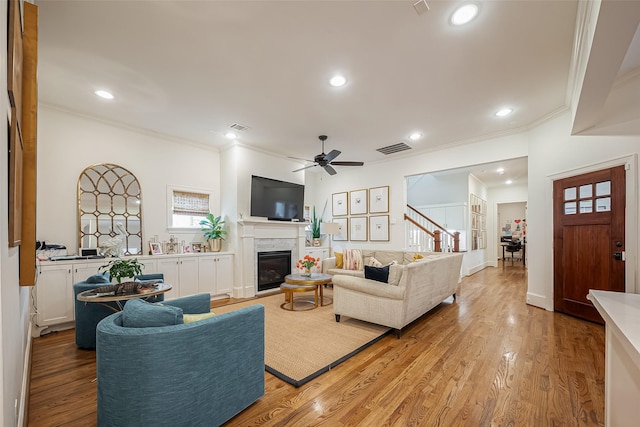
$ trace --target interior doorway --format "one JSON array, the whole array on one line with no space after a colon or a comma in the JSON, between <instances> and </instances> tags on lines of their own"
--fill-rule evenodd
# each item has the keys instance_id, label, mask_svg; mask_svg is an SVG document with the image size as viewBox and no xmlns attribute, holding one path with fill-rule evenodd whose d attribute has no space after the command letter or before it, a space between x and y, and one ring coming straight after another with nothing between
<instances>
[{"instance_id":1,"label":"interior doorway","mask_svg":"<svg viewBox=\"0 0 640 427\"><path fill-rule=\"evenodd\" d=\"M526 238L527 228L526 224L527 210L527 202L512 202L508 203L501 203L497 205L497 248L498 260L503 261L507 258L513 258L515 254L504 251L509 241L519 241L522 245L526 245ZM526 250L521 250L518 254L520 260L526 265Z\"/></svg>"}]
</instances>

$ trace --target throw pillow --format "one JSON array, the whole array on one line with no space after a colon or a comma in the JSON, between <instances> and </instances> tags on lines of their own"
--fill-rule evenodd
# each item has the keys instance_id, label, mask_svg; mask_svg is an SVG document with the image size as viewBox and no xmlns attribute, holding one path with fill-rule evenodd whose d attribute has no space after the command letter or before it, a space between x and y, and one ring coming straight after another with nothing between
<instances>
[{"instance_id":1,"label":"throw pillow","mask_svg":"<svg viewBox=\"0 0 640 427\"><path fill-rule=\"evenodd\" d=\"M343 255L343 253L339 252L335 252L336 263L336 267L337 269L341 269L344 268Z\"/></svg>"},{"instance_id":2,"label":"throw pillow","mask_svg":"<svg viewBox=\"0 0 640 427\"><path fill-rule=\"evenodd\" d=\"M158 305L147 302L141 299L133 299L126 302L122 313L122 323L124 327L137 328L154 327L174 325L183 323L183 310L177 307L166 305Z\"/></svg>"},{"instance_id":3,"label":"throw pillow","mask_svg":"<svg viewBox=\"0 0 640 427\"><path fill-rule=\"evenodd\" d=\"M413 257L413 262L415 262L419 260L424 259L424 256L418 253L415 253Z\"/></svg>"},{"instance_id":4,"label":"throw pillow","mask_svg":"<svg viewBox=\"0 0 640 427\"><path fill-rule=\"evenodd\" d=\"M375 267L381 267L384 265L374 257L370 257L366 265L372 266Z\"/></svg>"},{"instance_id":5,"label":"throw pillow","mask_svg":"<svg viewBox=\"0 0 640 427\"><path fill-rule=\"evenodd\" d=\"M207 319L215 316L215 312L207 312L209 313L189 314L183 313L183 320L185 324Z\"/></svg>"},{"instance_id":6,"label":"throw pillow","mask_svg":"<svg viewBox=\"0 0 640 427\"><path fill-rule=\"evenodd\" d=\"M401 264L397 264L390 265L388 280L389 285L398 286L405 268L405 266Z\"/></svg>"},{"instance_id":7,"label":"throw pillow","mask_svg":"<svg viewBox=\"0 0 640 427\"><path fill-rule=\"evenodd\" d=\"M390 266L380 267L375 267L366 265L368 266L364 266L364 274L365 278L381 282L388 283L389 273Z\"/></svg>"},{"instance_id":8,"label":"throw pillow","mask_svg":"<svg viewBox=\"0 0 640 427\"><path fill-rule=\"evenodd\" d=\"M361 251L358 249L353 249L349 250L344 250L344 269L351 270L363 270L363 263Z\"/></svg>"},{"instance_id":9,"label":"throw pillow","mask_svg":"<svg viewBox=\"0 0 640 427\"><path fill-rule=\"evenodd\" d=\"M95 274L86 279L85 282L89 284L110 283L109 274L108 272L104 272L106 273L101 273Z\"/></svg>"}]
</instances>

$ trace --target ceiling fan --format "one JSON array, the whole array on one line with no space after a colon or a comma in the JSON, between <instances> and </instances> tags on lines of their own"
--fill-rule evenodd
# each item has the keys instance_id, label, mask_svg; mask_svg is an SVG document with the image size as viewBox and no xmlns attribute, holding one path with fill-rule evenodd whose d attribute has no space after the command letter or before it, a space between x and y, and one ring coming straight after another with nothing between
<instances>
[{"instance_id":1,"label":"ceiling fan","mask_svg":"<svg viewBox=\"0 0 640 427\"><path fill-rule=\"evenodd\" d=\"M333 161L337 156L341 154L341 151L333 149L329 154L325 154L324 149L324 143L327 139L327 135L320 135L319 138L322 143L322 153L315 156L313 160L301 159L290 157L291 158L315 163L293 171L296 172L316 166L320 166L329 174L334 176L337 172L331 165L340 166L363 166L365 162L353 161Z\"/></svg>"}]
</instances>

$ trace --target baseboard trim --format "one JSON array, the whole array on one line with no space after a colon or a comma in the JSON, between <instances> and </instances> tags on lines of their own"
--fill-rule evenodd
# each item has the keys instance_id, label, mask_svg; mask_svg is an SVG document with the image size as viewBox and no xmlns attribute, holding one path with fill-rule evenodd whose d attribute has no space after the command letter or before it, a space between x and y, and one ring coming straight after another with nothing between
<instances>
[{"instance_id":1,"label":"baseboard trim","mask_svg":"<svg viewBox=\"0 0 640 427\"><path fill-rule=\"evenodd\" d=\"M492 266L490 262L485 262L483 263L470 268L469 269L467 273L467 275L472 275L488 267L490 267Z\"/></svg>"},{"instance_id":2,"label":"baseboard trim","mask_svg":"<svg viewBox=\"0 0 640 427\"><path fill-rule=\"evenodd\" d=\"M553 311L552 307L548 307L547 302L547 298L541 295L528 292L527 291L526 302L527 304L535 306L549 311Z\"/></svg>"},{"instance_id":3,"label":"baseboard trim","mask_svg":"<svg viewBox=\"0 0 640 427\"><path fill-rule=\"evenodd\" d=\"M28 333L26 334L27 344L25 350L24 358L22 382L19 405L18 407L17 426L20 427L25 427L27 424L28 396L28 392L30 383L30 372L31 364L32 344L33 340L32 333L33 323L29 320Z\"/></svg>"}]
</instances>

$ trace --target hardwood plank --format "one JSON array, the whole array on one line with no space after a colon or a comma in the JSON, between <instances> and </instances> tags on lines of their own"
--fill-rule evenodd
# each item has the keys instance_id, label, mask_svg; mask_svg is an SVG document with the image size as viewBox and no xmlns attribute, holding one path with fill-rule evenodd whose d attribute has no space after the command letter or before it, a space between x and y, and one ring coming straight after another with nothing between
<instances>
[{"instance_id":1,"label":"hardwood plank","mask_svg":"<svg viewBox=\"0 0 640 427\"><path fill-rule=\"evenodd\" d=\"M456 299L447 301L403 330L401 339L388 336L304 386L296 388L265 372L266 395L229 422L225 426L409 426L414 425L437 426L466 425L472 426L535 425L602 426L604 418L604 328L599 325L526 305L526 273L522 264L506 262L497 268L488 268L462 280ZM95 353L75 348L73 330L34 339L29 414L29 426L62 425L96 426L96 413ZM239 301L230 299L211 303L213 307Z\"/></svg>"}]
</instances>

